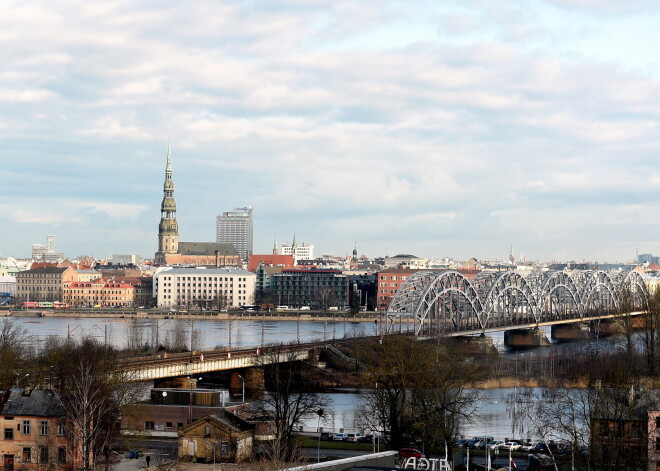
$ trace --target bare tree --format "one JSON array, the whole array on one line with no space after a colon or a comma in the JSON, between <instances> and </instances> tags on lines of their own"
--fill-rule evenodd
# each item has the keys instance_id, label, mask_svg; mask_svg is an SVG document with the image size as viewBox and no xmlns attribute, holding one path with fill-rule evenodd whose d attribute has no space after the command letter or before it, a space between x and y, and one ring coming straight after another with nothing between
<instances>
[{"instance_id":1,"label":"bare tree","mask_svg":"<svg viewBox=\"0 0 660 471\"><path fill-rule=\"evenodd\" d=\"M63 343L57 351L48 353L57 360L59 387L55 389L57 399L65 411L71 428L70 432L75 448L81 451L82 471L94 469L97 462L101 457L105 457L104 461L108 467L112 448L118 435L121 407L136 400L138 389L130 380L127 374L116 361L117 352L111 347L99 344L95 339L85 338L78 345L70 342Z\"/></svg>"},{"instance_id":2,"label":"bare tree","mask_svg":"<svg viewBox=\"0 0 660 471\"><path fill-rule=\"evenodd\" d=\"M26 354L30 337L27 330L12 319L4 318L0 324L0 366L0 389L8 388L12 386L12 382L17 370L22 362L26 359Z\"/></svg>"},{"instance_id":3,"label":"bare tree","mask_svg":"<svg viewBox=\"0 0 660 471\"><path fill-rule=\"evenodd\" d=\"M314 299L319 309L324 312L337 303L337 295L334 289L330 286L321 286L316 289L314 295Z\"/></svg>"},{"instance_id":4,"label":"bare tree","mask_svg":"<svg viewBox=\"0 0 660 471\"><path fill-rule=\"evenodd\" d=\"M313 416L320 409L327 410L328 400L326 396L318 393L315 387L318 383L318 371L315 367L296 360L292 353L285 352L276 347L261 357L265 375L266 394L254 407L258 414L271 417L271 430L274 440L265 447L267 453L272 460L289 462L298 458L296 451L298 449L294 435L295 428L303 418Z\"/></svg>"},{"instance_id":5,"label":"bare tree","mask_svg":"<svg viewBox=\"0 0 660 471\"><path fill-rule=\"evenodd\" d=\"M365 391L360 411L361 420L367 429L378 431L389 431L390 446L394 448L415 444L419 446L426 452L449 443L456 437L460 422L472 420L476 417L478 394L475 390L467 387L476 379L476 368L446 347L437 343L424 343L405 337L388 337L378 347L377 360L366 365L369 386Z\"/></svg>"}]
</instances>

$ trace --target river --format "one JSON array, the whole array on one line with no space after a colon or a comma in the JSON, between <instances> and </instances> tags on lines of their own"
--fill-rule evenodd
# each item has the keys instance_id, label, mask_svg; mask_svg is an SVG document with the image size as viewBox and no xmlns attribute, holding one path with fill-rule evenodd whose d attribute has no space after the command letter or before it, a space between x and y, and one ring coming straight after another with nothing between
<instances>
[{"instance_id":1,"label":"river","mask_svg":"<svg viewBox=\"0 0 660 471\"><path fill-rule=\"evenodd\" d=\"M232 348L257 347L263 344L304 342L337 339L363 334L371 335L375 334L375 324L342 320L333 321L293 320L288 321L251 318L243 318L231 320L223 319L143 319L136 319L112 317L98 318L72 317L8 317L27 330L33 346L38 349L48 337L71 338L93 337L102 342L106 341L119 348L127 348L129 337L141 339L140 344L160 344L172 343L177 330L181 330L189 347L191 325L194 332L193 341L196 350L207 350L231 346Z\"/></svg>"},{"instance_id":2,"label":"river","mask_svg":"<svg viewBox=\"0 0 660 471\"><path fill-rule=\"evenodd\" d=\"M514 388L494 388L479 391L482 398L478 401L479 414L472 417L472 421L464 423L461 427L459 433L467 437L486 435L502 440L506 438L514 438L512 433L512 421L507 409L506 398L512 394ZM330 402L327 414L321 419L321 427L328 431L338 432L342 429L347 432L359 432L370 433L369 429L365 431L359 419L359 410L361 395L359 390L347 389L345 390L337 390L326 394ZM316 431L318 419L315 415L303 421L304 430ZM535 438L530 436L521 437L517 436L515 438Z\"/></svg>"}]
</instances>

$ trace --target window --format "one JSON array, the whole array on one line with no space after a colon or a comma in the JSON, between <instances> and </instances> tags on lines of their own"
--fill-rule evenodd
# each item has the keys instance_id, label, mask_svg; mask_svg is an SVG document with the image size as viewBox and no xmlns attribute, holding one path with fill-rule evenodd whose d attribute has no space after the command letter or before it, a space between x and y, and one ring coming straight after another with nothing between
<instances>
[{"instance_id":1,"label":"window","mask_svg":"<svg viewBox=\"0 0 660 471\"><path fill-rule=\"evenodd\" d=\"M221 445L221 454L228 454L229 452L229 443L224 441L223 441Z\"/></svg>"},{"instance_id":2,"label":"window","mask_svg":"<svg viewBox=\"0 0 660 471\"><path fill-rule=\"evenodd\" d=\"M659 429L660 429L660 416L659 416L655 418L656 428Z\"/></svg>"},{"instance_id":3,"label":"window","mask_svg":"<svg viewBox=\"0 0 660 471\"><path fill-rule=\"evenodd\" d=\"M31 432L30 420L23 420L23 434L25 435L29 435Z\"/></svg>"},{"instance_id":4,"label":"window","mask_svg":"<svg viewBox=\"0 0 660 471\"><path fill-rule=\"evenodd\" d=\"M23 462L27 463L31 462L32 459L31 454L31 448L29 447L24 447L23 450Z\"/></svg>"},{"instance_id":5,"label":"window","mask_svg":"<svg viewBox=\"0 0 660 471\"><path fill-rule=\"evenodd\" d=\"M177 423L177 427L180 428L178 427L182 427L185 425L182 423Z\"/></svg>"},{"instance_id":6,"label":"window","mask_svg":"<svg viewBox=\"0 0 660 471\"><path fill-rule=\"evenodd\" d=\"M61 419L58 423L57 433L61 436L66 435L66 424L65 420Z\"/></svg>"},{"instance_id":7,"label":"window","mask_svg":"<svg viewBox=\"0 0 660 471\"><path fill-rule=\"evenodd\" d=\"M146 421L145 424L145 430L151 430L151 431L155 430L155 425L153 421Z\"/></svg>"},{"instance_id":8,"label":"window","mask_svg":"<svg viewBox=\"0 0 660 471\"><path fill-rule=\"evenodd\" d=\"M40 447L39 452L39 462L42 463L48 463L49 458L48 447Z\"/></svg>"},{"instance_id":9,"label":"window","mask_svg":"<svg viewBox=\"0 0 660 471\"><path fill-rule=\"evenodd\" d=\"M604 436L608 436L609 434L609 424L606 422L601 422L600 425L601 431L601 435Z\"/></svg>"},{"instance_id":10,"label":"window","mask_svg":"<svg viewBox=\"0 0 660 471\"><path fill-rule=\"evenodd\" d=\"M49 429L49 422L44 420L42 420L40 426L40 435L48 435Z\"/></svg>"},{"instance_id":11,"label":"window","mask_svg":"<svg viewBox=\"0 0 660 471\"><path fill-rule=\"evenodd\" d=\"M173 424L172 422L166 422L166 428L172 428Z\"/></svg>"},{"instance_id":12,"label":"window","mask_svg":"<svg viewBox=\"0 0 660 471\"><path fill-rule=\"evenodd\" d=\"M211 435L211 429L210 425L206 425L205 428L205 436L208 437Z\"/></svg>"},{"instance_id":13,"label":"window","mask_svg":"<svg viewBox=\"0 0 660 471\"><path fill-rule=\"evenodd\" d=\"M658 452L660 452L660 437L656 437L655 440L655 450Z\"/></svg>"},{"instance_id":14,"label":"window","mask_svg":"<svg viewBox=\"0 0 660 471\"><path fill-rule=\"evenodd\" d=\"M14 436L13 432L14 432L12 428L5 428L4 431L4 439L7 440L13 440Z\"/></svg>"},{"instance_id":15,"label":"window","mask_svg":"<svg viewBox=\"0 0 660 471\"><path fill-rule=\"evenodd\" d=\"M65 447L59 447L58 450L58 463L63 464L67 463L66 462L66 455L67 455Z\"/></svg>"}]
</instances>

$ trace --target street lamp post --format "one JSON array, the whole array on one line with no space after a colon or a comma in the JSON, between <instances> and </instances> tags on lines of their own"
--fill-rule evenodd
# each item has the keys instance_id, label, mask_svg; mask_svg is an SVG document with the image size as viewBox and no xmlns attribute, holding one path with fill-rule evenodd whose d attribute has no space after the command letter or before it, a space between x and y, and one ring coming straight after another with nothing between
<instances>
[{"instance_id":1,"label":"street lamp post","mask_svg":"<svg viewBox=\"0 0 660 471\"><path fill-rule=\"evenodd\" d=\"M318 418L317 431L319 434L317 448L317 463L320 462L320 443L321 439L320 422L321 419L324 414L324 410L321 408L316 411Z\"/></svg>"},{"instance_id":2,"label":"street lamp post","mask_svg":"<svg viewBox=\"0 0 660 471\"><path fill-rule=\"evenodd\" d=\"M242 383L242 403L245 403L245 381L243 377L239 374L238 377L241 379Z\"/></svg>"}]
</instances>

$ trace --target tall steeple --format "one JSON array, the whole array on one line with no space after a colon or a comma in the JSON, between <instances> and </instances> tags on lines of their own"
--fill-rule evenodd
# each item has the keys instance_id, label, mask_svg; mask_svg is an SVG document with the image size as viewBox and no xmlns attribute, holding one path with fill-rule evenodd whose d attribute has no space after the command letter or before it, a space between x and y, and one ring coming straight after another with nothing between
<instances>
[{"instance_id":1,"label":"tall steeple","mask_svg":"<svg viewBox=\"0 0 660 471\"><path fill-rule=\"evenodd\" d=\"M278 255L277 238L276 234L275 236L273 250L273 255Z\"/></svg>"},{"instance_id":2,"label":"tall steeple","mask_svg":"<svg viewBox=\"0 0 660 471\"><path fill-rule=\"evenodd\" d=\"M167 160L163 190L164 195L161 205L161 218L159 226L158 244L158 251L156 255L156 264L162 264L166 263L164 255L178 253L179 234L178 233L178 224L176 218L176 203L173 194L174 190L172 160L170 142L170 138L168 134L168 143Z\"/></svg>"}]
</instances>

